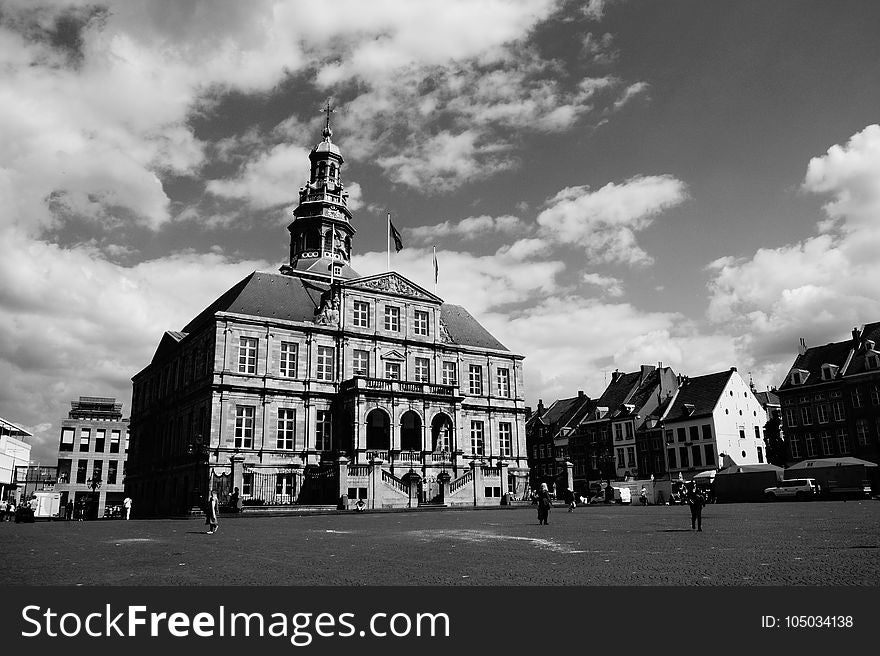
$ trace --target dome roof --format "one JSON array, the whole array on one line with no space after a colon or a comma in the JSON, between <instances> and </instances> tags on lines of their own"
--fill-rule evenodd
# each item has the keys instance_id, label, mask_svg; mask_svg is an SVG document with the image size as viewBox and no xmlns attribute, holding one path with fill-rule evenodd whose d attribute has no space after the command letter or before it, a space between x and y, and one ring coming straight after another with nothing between
<instances>
[{"instance_id":1,"label":"dome roof","mask_svg":"<svg viewBox=\"0 0 880 656\"><path fill-rule=\"evenodd\" d=\"M341 157L341 152L338 146L327 139L325 139L317 144L314 148L312 152L315 153L331 153L337 155Z\"/></svg>"}]
</instances>

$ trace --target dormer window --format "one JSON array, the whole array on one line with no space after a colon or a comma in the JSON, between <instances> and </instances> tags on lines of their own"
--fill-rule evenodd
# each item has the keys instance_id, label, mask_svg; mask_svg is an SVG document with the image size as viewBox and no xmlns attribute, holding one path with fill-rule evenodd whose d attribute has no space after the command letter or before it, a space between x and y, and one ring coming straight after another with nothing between
<instances>
[{"instance_id":1,"label":"dormer window","mask_svg":"<svg viewBox=\"0 0 880 656\"><path fill-rule=\"evenodd\" d=\"M822 364L821 373L821 380L826 381L833 380L839 368L838 366L831 364Z\"/></svg>"},{"instance_id":2,"label":"dormer window","mask_svg":"<svg viewBox=\"0 0 880 656\"><path fill-rule=\"evenodd\" d=\"M790 376L790 381L792 385L801 385L805 383L810 372L804 370L796 369L791 371Z\"/></svg>"},{"instance_id":3,"label":"dormer window","mask_svg":"<svg viewBox=\"0 0 880 656\"><path fill-rule=\"evenodd\" d=\"M880 369L880 355L876 352L871 352L866 355L866 369Z\"/></svg>"},{"instance_id":4,"label":"dormer window","mask_svg":"<svg viewBox=\"0 0 880 656\"><path fill-rule=\"evenodd\" d=\"M694 404L686 403L683 406L686 413L689 416L693 414L695 410L695 408Z\"/></svg>"}]
</instances>

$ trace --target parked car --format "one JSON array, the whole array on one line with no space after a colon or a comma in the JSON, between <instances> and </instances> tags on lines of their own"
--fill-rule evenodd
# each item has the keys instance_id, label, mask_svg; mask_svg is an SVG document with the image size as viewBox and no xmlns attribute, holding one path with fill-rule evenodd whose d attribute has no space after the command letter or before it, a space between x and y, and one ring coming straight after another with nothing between
<instances>
[{"instance_id":1,"label":"parked car","mask_svg":"<svg viewBox=\"0 0 880 656\"><path fill-rule=\"evenodd\" d=\"M799 500L808 500L816 498L819 494L820 488L815 479L809 478L803 479L793 479L781 481L777 486L766 488L764 491L765 497L769 500L792 498Z\"/></svg>"}]
</instances>

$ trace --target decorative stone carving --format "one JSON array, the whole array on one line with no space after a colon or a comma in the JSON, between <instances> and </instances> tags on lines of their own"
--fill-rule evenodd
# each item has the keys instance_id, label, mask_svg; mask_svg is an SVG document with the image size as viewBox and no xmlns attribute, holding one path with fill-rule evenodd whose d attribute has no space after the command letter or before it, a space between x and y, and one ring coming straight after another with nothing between
<instances>
[{"instance_id":1,"label":"decorative stone carving","mask_svg":"<svg viewBox=\"0 0 880 656\"><path fill-rule=\"evenodd\" d=\"M397 275L388 275L377 279L360 282L352 286L363 288L371 289L399 294L417 298L430 299L430 297Z\"/></svg>"},{"instance_id":2,"label":"decorative stone carving","mask_svg":"<svg viewBox=\"0 0 880 656\"><path fill-rule=\"evenodd\" d=\"M455 343L451 336L448 330L446 323L442 318L439 322L440 329L440 333L439 337L441 343Z\"/></svg>"},{"instance_id":3,"label":"decorative stone carving","mask_svg":"<svg viewBox=\"0 0 880 656\"><path fill-rule=\"evenodd\" d=\"M321 325L327 325L338 326L340 315L340 304L338 295L334 294L331 296L325 296L320 307L318 308L317 312L316 324Z\"/></svg>"}]
</instances>

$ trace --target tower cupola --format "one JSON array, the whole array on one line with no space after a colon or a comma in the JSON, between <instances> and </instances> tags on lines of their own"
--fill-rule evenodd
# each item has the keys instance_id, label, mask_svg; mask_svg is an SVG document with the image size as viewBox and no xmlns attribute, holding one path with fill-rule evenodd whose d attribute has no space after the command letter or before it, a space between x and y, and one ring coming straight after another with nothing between
<instances>
[{"instance_id":1,"label":"tower cupola","mask_svg":"<svg viewBox=\"0 0 880 656\"><path fill-rule=\"evenodd\" d=\"M310 167L308 181L299 189L299 205L293 210L294 220L288 227L290 234L290 264L282 266L281 273L308 272L315 275L349 279L360 277L350 266L352 239L356 231L351 222L352 216L348 206L348 194L345 190L341 175L344 160L339 147L331 141L332 133L330 117L335 110L328 101L323 111L326 115L325 125L322 131L322 139L309 153Z\"/></svg>"}]
</instances>

